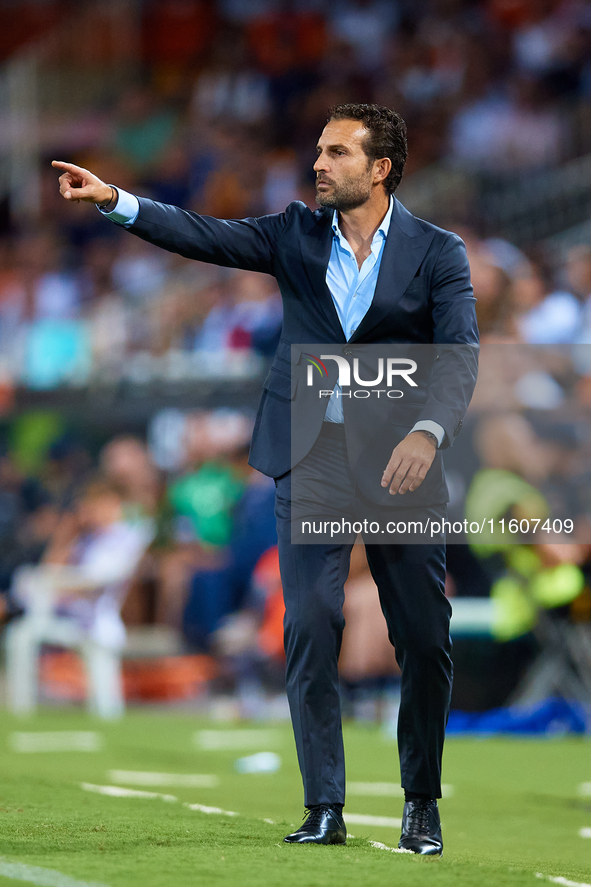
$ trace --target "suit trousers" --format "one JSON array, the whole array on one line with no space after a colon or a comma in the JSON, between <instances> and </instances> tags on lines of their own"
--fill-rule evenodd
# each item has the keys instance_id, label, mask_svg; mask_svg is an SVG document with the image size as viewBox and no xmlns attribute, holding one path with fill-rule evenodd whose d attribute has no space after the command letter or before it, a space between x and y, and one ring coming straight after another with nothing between
<instances>
[{"instance_id":1,"label":"suit trousers","mask_svg":"<svg viewBox=\"0 0 591 887\"><path fill-rule=\"evenodd\" d=\"M307 807L318 804L345 804L345 768L341 721L338 662L344 625L344 584L348 575L352 543L293 544L291 533L291 472L276 478L276 513L280 566L286 610L284 624L287 692ZM398 724L398 742L402 788L434 798L441 796L441 761L452 686L451 641L449 631L451 607L445 595L445 545L441 543L365 544L368 564L379 593L380 603L401 670L401 699ZM326 477L333 477L343 501L352 502L358 494L349 466L343 427L326 423L308 457L315 473L323 466ZM405 516L404 508L382 508L384 521ZM442 519L445 515L445 505L433 510Z\"/></svg>"}]
</instances>

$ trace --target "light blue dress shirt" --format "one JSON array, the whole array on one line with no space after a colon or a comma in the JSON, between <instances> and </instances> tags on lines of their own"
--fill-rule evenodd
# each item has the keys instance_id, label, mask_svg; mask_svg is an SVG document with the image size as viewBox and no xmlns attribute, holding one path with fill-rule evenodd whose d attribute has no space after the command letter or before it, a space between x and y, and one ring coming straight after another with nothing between
<instances>
[{"instance_id":1,"label":"light blue dress shirt","mask_svg":"<svg viewBox=\"0 0 591 887\"><path fill-rule=\"evenodd\" d=\"M118 199L113 211L106 212L99 207L99 209L107 218L127 228L135 222L139 213L139 202L136 196L117 187Z\"/></svg>"},{"instance_id":2,"label":"light blue dress shirt","mask_svg":"<svg viewBox=\"0 0 591 887\"><path fill-rule=\"evenodd\" d=\"M370 249L370 253L360 268L352 248L340 230L337 211L334 212L332 221L333 241L325 280L332 297L342 328L348 341L363 319L373 300L385 244L391 221L393 209L393 197L391 196L388 211L374 235ZM326 422L343 423L343 403L340 388L337 384L328 403L325 418ZM436 422L429 420L421 420L414 425L412 431L425 430L434 434L440 447L444 435L444 429Z\"/></svg>"},{"instance_id":3,"label":"light blue dress shirt","mask_svg":"<svg viewBox=\"0 0 591 887\"><path fill-rule=\"evenodd\" d=\"M334 212L332 221L333 241L325 279L330 292L343 330L348 341L363 319L373 300L383 252L393 212L393 199L391 195L389 209L374 235L369 255L359 269L353 249L340 230L337 211ZM136 196L118 188L118 200L113 211L103 214L118 224L128 227L134 223L139 212L139 202ZM328 402L325 418L328 422L339 423L344 422L342 401L338 384ZM445 433L441 425L431 420L421 420L414 425L412 431L425 430L434 434L440 447Z\"/></svg>"},{"instance_id":4,"label":"light blue dress shirt","mask_svg":"<svg viewBox=\"0 0 591 887\"><path fill-rule=\"evenodd\" d=\"M343 330L348 341L363 319L373 300L384 247L392 215L393 201L391 197L389 208L382 222L374 234L369 255L360 268L352 248L340 230L337 210L333 214L332 224L333 236L331 252L326 274L326 283L331 294ZM325 418L328 422L340 423L344 422L341 387L337 384L328 403Z\"/></svg>"}]
</instances>

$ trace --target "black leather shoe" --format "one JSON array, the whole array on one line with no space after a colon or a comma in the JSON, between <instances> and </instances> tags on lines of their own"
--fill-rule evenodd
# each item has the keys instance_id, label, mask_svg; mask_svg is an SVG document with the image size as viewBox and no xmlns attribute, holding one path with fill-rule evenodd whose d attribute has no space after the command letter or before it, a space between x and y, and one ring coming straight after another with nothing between
<instances>
[{"instance_id":1,"label":"black leather shoe","mask_svg":"<svg viewBox=\"0 0 591 887\"><path fill-rule=\"evenodd\" d=\"M318 805L310 808L305 823L298 829L284 838L284 842L303 844L307 843L324 844L345 844L347 832L343 817L339 810L327 805Z\"/></svg>"},{"instance_id":2,"label":"black leather shoe","mask_svg":"<svg viewBox=\"0 0 591 887\"><path fill-rule=\"evenodd\" d=\"M439 812L436 799L428 800L410 800L405 802L403 813L401 838L398 847L422 855L442 855L443 847Z\"/></svg>"}]
</instances>

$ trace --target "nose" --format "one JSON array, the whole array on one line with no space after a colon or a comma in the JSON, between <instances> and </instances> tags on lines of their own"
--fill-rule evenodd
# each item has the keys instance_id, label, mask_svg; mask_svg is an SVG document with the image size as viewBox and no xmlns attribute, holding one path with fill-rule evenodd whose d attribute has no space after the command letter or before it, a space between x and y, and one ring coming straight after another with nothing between
<instances>
[{"instance_id":1,"label":"nose","mask_svg":"<svg viewBox=\"0 0 591 887\"><path fill-rule=\"evenodd\" d=\"M328 167L325 155L322 151L318 156L314 164L313 169L315 172L326 171Z\"/></svg>"}]
</instances>

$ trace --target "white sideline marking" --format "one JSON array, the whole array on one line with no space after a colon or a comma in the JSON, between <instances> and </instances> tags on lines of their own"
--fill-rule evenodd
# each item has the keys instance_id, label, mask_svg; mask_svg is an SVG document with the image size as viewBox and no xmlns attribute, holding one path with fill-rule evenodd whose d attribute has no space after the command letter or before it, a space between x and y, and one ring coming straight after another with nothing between
<instances>
[{"instance_id":1,"label":"white sideline marking","mask_svg":"<svg viewBox=\"0 0 591 887\"><path fill-rule=\"evenodd\" d=\"M591 885L587 883L583 882L578 882L567 879L561 876L554 877L554 876L545 875L541 873L536 873L536 878L547 880L554 883L561 885L564 887L591 887Z\"/></svg>"},{"instance_id":2,"label":"white sideline marking","mask_svg":"<svg viewBox=\"0 0 591 887\"><path fill-rule=\"evenodd\" d=\"M377 796L404 797L404 790L399 784L387 782L347 782L347 794L355 796ZM454 794L454 789L453 785L447 784L441 786L443 797L450 797Z\"/></svg>"},{"instance_id":3,"label":"white sideline marking","mask_svg":"<svg viewBox=\"0 0 591 887\"><path fill-rule=\"evenodd\" d=\"M591 838L591 827L584 827L579 830L579 836L582 838Z\"/></svg>"},{"instance_id":4,"label":"white sideline marking","mask_svg":"<svg viewBox=\"0 0 591 887\"><path fill-rule=\"evenodd\" d=\"M223 815L233 817L240 816L240 814L232 811L227 811L217 807L207 806L199 804L192 804L186 803L183 805L189 809L207 814Z\"/></svg>"},{"instance_id":5,"label":"white sideline marking","mask_svg":"<svg viewBox=\"0 0 591 887\"><path fill-rule=\"evenodd\" d=\"M192 740L200 749L210 751L217 751L258 748L262 748L266 746L277 745L281 743L281 734L278 730L256 729L240 729L236 730L202 730L195 733Z\"/></svg>"},{"instance_id":6,"label":"white sideline marking","mask_svg":"<svg viewBox=\"0 0 591 887\"><path fill-rule=\"evenodd\" d=\"M75 879L58 871L20 863L7 861L4 857L0 857L0 875L13 880L24 881L43 887L106 887L106 885L95 882L86 882Z\"/></svg>"},{"instance_id":7,"label":"white sideline marking","mask_svg":"<svg viewBox=\"0 0 591 887\"><path fill-rule=\"evenodd\" d=\"M99 733L91 731L54 731L52 732L15 732L9 735L9 744L13 751L24 753L75 751L88 752L96 752L102 749L103 740Z\"/></svg>"},{"instance_id":8,"label":"white sideline marking","mask_svg":"<svg viewBox=\"0 0 591 887\"><path fill-rule=\"evenodd\" d=\"M173 795L142 791L135 789L129 789L118 786L106 785L96 785L83 782L79 786L84 790L90 792L113 797L151 799L159 799L168 802L176 802L177 798Z\"/></svg>"},{"instance_id":9,"label":"white sideline marking","mask_svg":"<svg viewBox=\"0 0 591 887\"><path fill-rule=\"evenodd\" d=\"M398 818L360 814L353 814L344 812L345 820L349 823L357 825L363 825L381 827L385 827L400 828L402 824L402 820Z\"/></svg>"},{"instance_id":10,"label":"white sideline marking","mask_svg":"<svg viewBox=\"0 0 591 887\"><path fill-rule=\"evenodd\" d=\"M397 848L390 847L380 842L373 841L369 841L370 845L377 849L381 849L386 850L390 852L404 854L410 854L414 856L413 851L407 849L401 848Z\"/></svg>"},{"instance_id":11,"label":"white sideline marking","mask_svg":"<svg viewBox=\"0 0 591 887\"><path fill-rule=\"evenodd\" d=\"M591 782L582 782L578 787L578 794L585 796L591 796Z\"/></svg>"},{"instance_id":12,"label":"white sideline marking","mask_svg":"<svg viewBox=\"0 0 591 887\"><path fill-rule=\"evenodd\" d=\"M125 788L118 786L104 786L85 783L80 783L80 787L84 790L114 797L153 799L160 799L165 801L174 802L178 800L176 796ZM346 818L349 823L359 825L379 827L400 828L402 824L402 820L398 818L360 814L345 813ZM183 806L193 811L209 814L236 817L242 815L236 812L224 810L218 807L188 803L184 802ZM371 845L380 849L384 849L394 852L411 852L388 847L378 842L369 841ZM261 821L271 825L276 824L273 820L266 818ZM137 771L109 771L113 773L133 773Z\"/></svg>"},{"instance_id":13,"label":"white sideline marking","mask_svg":"<svg viewBox=\"0 0 591 887\"><path fill-rule=\"evenodd\" d=\"M118 770L109 770L107 775L111 782L121 784L168 787L187 787L214 788L218 786L220 781L219 776L206 774L174 774L138 771Z\"/></svg>"}]
</instances>

